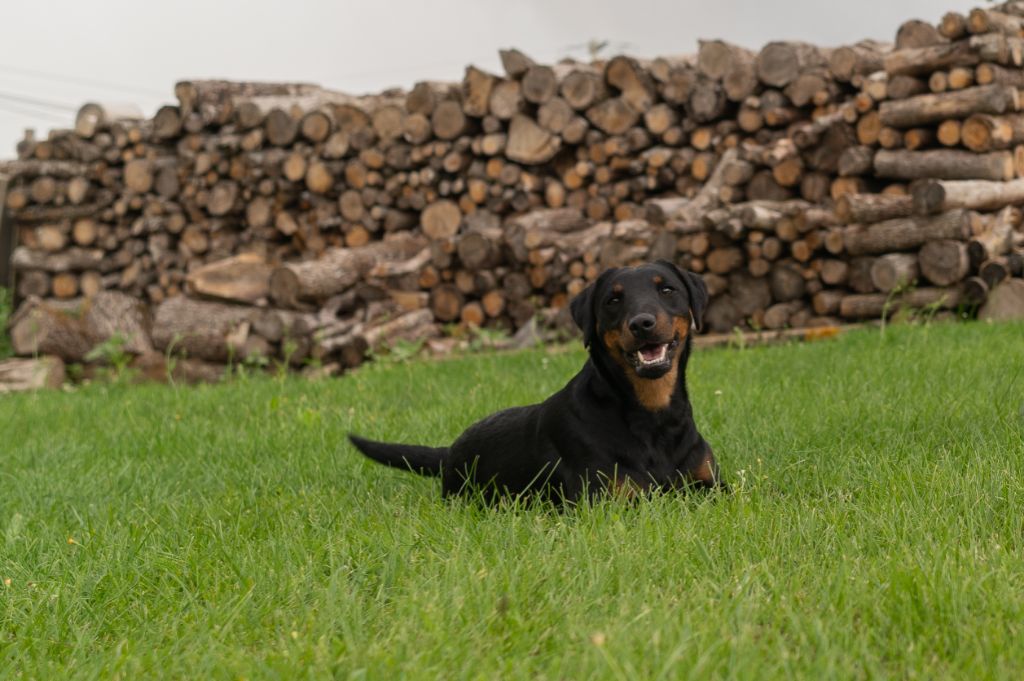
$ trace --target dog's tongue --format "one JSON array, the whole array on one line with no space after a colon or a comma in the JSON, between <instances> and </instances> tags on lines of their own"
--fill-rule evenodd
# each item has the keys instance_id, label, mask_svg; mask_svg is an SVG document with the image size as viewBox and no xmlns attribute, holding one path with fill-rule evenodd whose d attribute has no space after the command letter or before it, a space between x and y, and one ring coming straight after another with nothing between
<instances>
[{"instance_id":1,"label":"dog's tongue","mask_svg":"<svg viewBox=\"0 0 1024 681\"><path fill-rule=\"evenodd\" d=\"M650 345L645 345L639 349L639 354L642 360L646 362L656 361L661 359L665 356L666 345L662 344L652 344Z\"/></svg>"}]
</instances>

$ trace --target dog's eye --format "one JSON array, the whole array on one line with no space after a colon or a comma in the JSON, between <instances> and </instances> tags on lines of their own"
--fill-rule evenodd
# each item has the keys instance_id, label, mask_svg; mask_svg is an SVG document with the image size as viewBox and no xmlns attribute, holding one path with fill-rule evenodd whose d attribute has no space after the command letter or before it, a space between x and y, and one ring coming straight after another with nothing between
<instances>
[{"instance_id":1,"label":"dog's eye","mask_svg":"<svg viewBox=\"0 0 1024 681\"><path fill-rule=\"evenodd\" d=\"M606 300L606 305L613 305L617 304L621 302L621 296L617 295L613 295Z\"/></svg>"},{"instance_id":2,"label":"dog's eye","mask_svg":"<svg viewBox=\"0 0 1024 681\"><path fill-rule=\"evenodd\" d=\"M660 287L659 292L664 295L668 295L676 291L674 287L668 285L664 285Z\"/></svg>"}]
</instances>

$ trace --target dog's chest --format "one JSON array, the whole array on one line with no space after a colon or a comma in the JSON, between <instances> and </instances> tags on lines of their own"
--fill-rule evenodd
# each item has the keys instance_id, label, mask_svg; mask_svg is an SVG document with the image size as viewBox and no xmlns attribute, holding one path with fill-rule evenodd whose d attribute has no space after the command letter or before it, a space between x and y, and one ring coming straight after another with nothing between
<instances>
[{"instance_id":1,"label":"dog's chest","mask_svg":"<svg viewBox=\"0 0 1024 681\"><path fill-rule=\"evenodd\" d=\"M626 475L639 482L659 484L667 484L679 475L686 457L686 453L679 442L667 442L660 438L642 439L631 437L611 438L593 451L594 456L591 464L607 475Z\"/></svg>"}]
</instances>

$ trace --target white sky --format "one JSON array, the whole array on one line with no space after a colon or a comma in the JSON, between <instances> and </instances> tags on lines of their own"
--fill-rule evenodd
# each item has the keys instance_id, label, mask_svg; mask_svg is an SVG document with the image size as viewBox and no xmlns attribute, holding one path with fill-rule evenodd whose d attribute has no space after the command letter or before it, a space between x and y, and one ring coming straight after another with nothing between
<instances>
[{"instance_id":1,"label":"white sky","mask_svg":"<svg viewBox=\"0 0 1024 681\"><path fill-rule=\"evenodd\" d=\"M544 63L566 56L583 57L588 39L609 40L610 51L652 56L695 52L697 38L720 38L753 48L775 39L802 39L826 47L868 38L891 40L900 22L915 17L935 22L950 9L964 12L983 2L962 0L493 0L294 0L290 2L223 0L9 0L4 7L0 45L0 157L11 157L24 129L33 126L42 137L49 128L70 126L76 108L86 101L133 101L149 114L162 103L173 102L173 82L193 78L305 81L356 93L410 85L418 80L459 80L468 62L500 73L497 48L515 46Z\"/></svg>"}]
</instances>

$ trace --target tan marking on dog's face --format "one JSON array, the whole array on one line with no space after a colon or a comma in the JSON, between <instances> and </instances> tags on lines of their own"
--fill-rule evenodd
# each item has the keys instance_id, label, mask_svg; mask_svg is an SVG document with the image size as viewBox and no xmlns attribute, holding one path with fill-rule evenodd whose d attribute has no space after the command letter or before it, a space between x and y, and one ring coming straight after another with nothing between
<instances>
[{"instance_id":1,"label":"tan marking on dog's face","mask_svg":"<svg viewBox=\"0 0 1024 681\"><path fill-rule=\"evenodd\" d=\"M680 343L682 343L686 338L690 329L691 321L688 319L680 317L675 317L673 320L673 328L675 332L679 337Z\"/></svg>"},{"instance_id":2,"label":"tan marking on dog's face","mask_svg":"<svg viewBox=\"0 0 1024 681\"><path fill-rule=\"evenodd\" d=\"M673 331L678 335L680 344L676 349L671 368L667 373L656 379L642 378L636 374L634 367L626 360L622 343L624 335L633 341L632 333L618 329L606 331L603 336L605 346L614 360L622 369L632 386L637 400L644 409L654 412L666 409L670 404L677 383L680 359L682 352L682 344L689 330L689 320L675 316L672 320ZM659 315L658 324L663 324L663 318Z\"/></svg>"},{"instance_id":3,"label":"tan marking on dog's face","mask_svg":"<svg viewBox=\"0 0 1024 681\"><path fill-rule=\"evenodd\" d=\"M622 332L616 329L606 331L603 335L603 340L606 348L616 361L621 359L624 363L623 350L621 344Z\"/></svg>"},{"instance_id":4,"label":"tan marking on dog's face","mask_svg":"<svg viewBox=\"0 0 1024 681\"><path fill-rule=\"evenodd\" d=\"M652 280L655 285L659 286L664 283L664 278L659 275L655 275Z\"/></svg>"}]
</instances>

